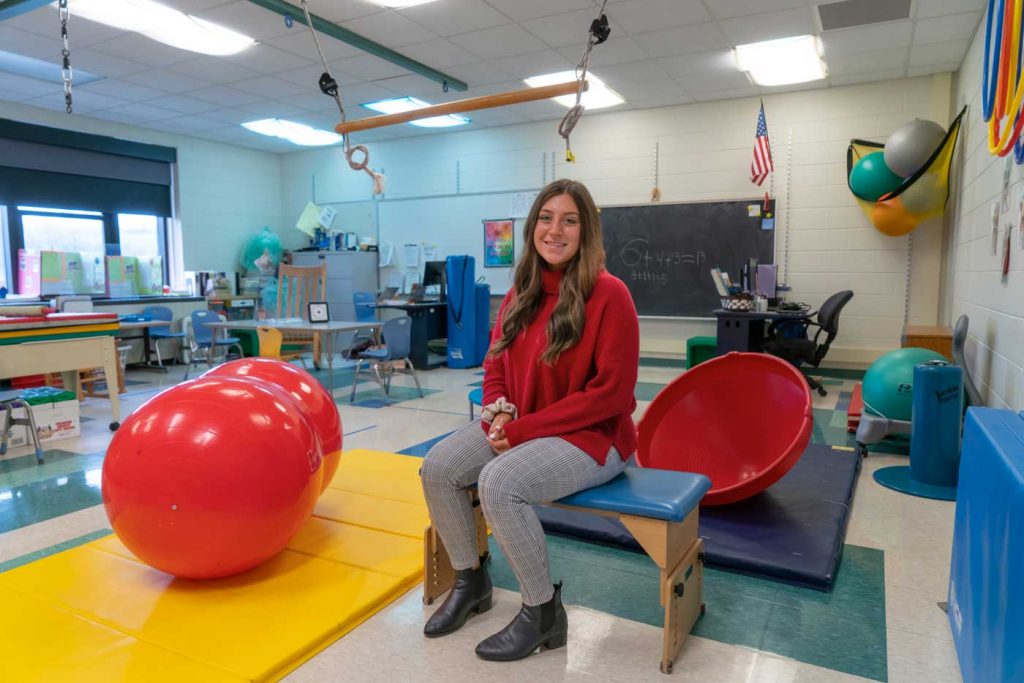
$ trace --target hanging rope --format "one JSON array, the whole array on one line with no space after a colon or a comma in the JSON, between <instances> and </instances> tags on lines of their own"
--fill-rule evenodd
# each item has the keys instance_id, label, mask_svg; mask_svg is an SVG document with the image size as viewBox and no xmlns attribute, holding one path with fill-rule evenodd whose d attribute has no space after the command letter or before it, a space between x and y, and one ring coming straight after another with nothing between
<instances>
[{"instance_id":1,"label":"hanging rope","mask_svg":"<svg viewBox=\"0 0 1024 683\"><path fill-rule=\"evenodd\" d=\"M346 115L337 82L332 75L312 22L307 0L302 0L302 7L305 15L306 23L313 37L314 43L323 65L324 71L320 77L318 84L323 93L332 97L337 105L342 123L346 123ZM369 167L369 152L366 146L362 145L351 146L349 134L342 134L344 154L348 164L352 170L365 172L373 179L373 195L383 194L384 189L384 179L382 175L375 172ZM355 154L362 154L362 159L356 160Z\"/></svg>"},{"instance_id":2,"label":"hanging rope","mask_svg":"<svg viewBox=\"0 0 1024 683\"><path fill-rule=\"evenodd\" d=\"M70 17L68 5L68 0L59 0L58 4L60 23L60 31L63 45L61 53L62 55L62 76L64 88L64 94L66 106L66 112L69 114L73 113L72 100L72 86L73 74L70 59L69 42L67 26Z\"/></svg>"},{"instance_id":3,"label":"hanging rope","mask_svg":"<svg viewBox=\"0 0 1024 683\"><path fill-rule=\"evenodd\" d=\"M565 115L560 123L558 131L560 136L565 139L566 161L570 163L575 163L575 158L570 146L570 134L581 117L584 111L584 107L581 103L592 49L594 45L605 42L610 34L610 29L607 16L603 13L608 0L603 0L597 19L592 22L589 32L585 51L575 70L576 79L578 84L575 103Z\"/></svg>"}]
</instances>

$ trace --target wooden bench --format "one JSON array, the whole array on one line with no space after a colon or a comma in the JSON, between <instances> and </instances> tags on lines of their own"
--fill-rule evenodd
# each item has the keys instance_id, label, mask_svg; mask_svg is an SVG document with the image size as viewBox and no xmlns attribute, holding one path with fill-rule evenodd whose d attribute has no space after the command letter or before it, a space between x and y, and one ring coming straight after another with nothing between
<instances>
[{"instance_id":1,"label":"wooden bench","mask_svg":"<svg viewBox=\"0 0 1024 683\"><path fill-rule=\"evenodd\" d=\"M626 471L606 484L579 492L556 501L553 505L608 516L620 520L660 569L660 604L664 607L663 650L660 668L663 673L671 673L674 661L698 618L704 611L702 583L703 569L703 544L698 535L699 502L710 486L710 481L702 475L672 471L627 467ZM453 586L455 574L441 540L432 527L427 527L424 540L425 558L424 603L430 604ZM475 509L478 551L482 555L488 547L487 530L475 488L467 490Z\"/></svg>"}]
</instances>

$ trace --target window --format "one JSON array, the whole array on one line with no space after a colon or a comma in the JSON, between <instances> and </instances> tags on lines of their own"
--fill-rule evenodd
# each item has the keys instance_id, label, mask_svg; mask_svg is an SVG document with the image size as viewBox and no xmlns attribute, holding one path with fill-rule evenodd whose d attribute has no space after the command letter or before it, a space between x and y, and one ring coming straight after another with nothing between
<instances>
[{"instance_id":1,"label":"window","mask_svg":"<svg viewBox=\"0 0 1024 683\"><path fill-rule=\"evenodd\" d=\"M160 257L163 253L160 225L164 222L154 216L131 214L117 214L119 239L121 254L145 258Z\"/></svg>"}]
</instances>

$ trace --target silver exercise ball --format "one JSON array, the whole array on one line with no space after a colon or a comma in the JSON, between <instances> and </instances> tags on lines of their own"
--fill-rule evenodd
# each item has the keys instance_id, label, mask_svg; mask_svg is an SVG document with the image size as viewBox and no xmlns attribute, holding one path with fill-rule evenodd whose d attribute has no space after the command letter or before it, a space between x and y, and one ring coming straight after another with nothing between
<instances>
[{"instance_id":1,"label":"silver exercise ball","mask_svg":"<svg viewBox=\"0 0 1024 683\"><path fill-rule=\"evenodd\" d=\"M915 119L900 126L889 136L884 149L884 160L889 169L897 175L904 178L912 175L923 166L942 141L946 131L937 123L929 120Z\"/></svg>"}]
</instances>

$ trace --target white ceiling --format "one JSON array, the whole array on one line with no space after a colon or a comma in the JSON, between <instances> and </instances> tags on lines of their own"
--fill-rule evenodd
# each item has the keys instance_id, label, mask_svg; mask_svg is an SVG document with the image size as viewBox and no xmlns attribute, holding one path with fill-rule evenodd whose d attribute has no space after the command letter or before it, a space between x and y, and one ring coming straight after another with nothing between
<instances>
[{"instance_id":1,"label":"white ceiling","mask_svg":"<svg viewBox=\"0 0 1024 683\"><path fill-rule=\"evenodd\" d=\"M978 26L986 0L913 0L910 19L823 32L812 0L609 0L606 11L612 26L611 39L593 49L591 69L628 101L616 109L639 109L780 92L785 89L755 87L734 66L729 48L739 44L808 33L821 35L830 74L823 87L957 70ZM105 77L73 88L75 114L277 152L296 151L296 145L248 132L238 124L256 118L281 117L330 130L339 119L334 100L320 93L316 83L322 69L307 27L297 22L289 29L281 16L245 0L160 0L166 4L254 37L259 44L237 55L219 58L199 55L73 16L69 28L72 66ZM384 98L410 94L432 103L522 88L524 77L572 68L582 54L589 27L601 0L443 0L402 10L385 10L364 0L308 0L311 12L468 83L469 91L443 93L439 84L321 34L321 41L351 120L374 114L358 104ZM57 9L48 6L0 22L0 49L59 63L60 48ZM0 72L0 99L63 111L62 86ZM566 110L550 100L475 112L469 129L560 118ZM433 131L406 124L352 135L355 142L429 134Z\"/></svg>"}]
</instances>

